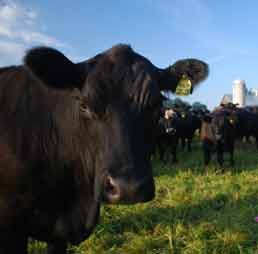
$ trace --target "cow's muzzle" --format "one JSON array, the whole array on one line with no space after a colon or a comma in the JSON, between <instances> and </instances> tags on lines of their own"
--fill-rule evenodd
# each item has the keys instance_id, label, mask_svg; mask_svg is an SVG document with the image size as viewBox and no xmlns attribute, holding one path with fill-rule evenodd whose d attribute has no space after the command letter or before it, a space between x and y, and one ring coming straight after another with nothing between
<instances>
[{"instance_id":1,"label":"cow's muzzle","mask_svg":"<svg viewBox=\"0 0 258 254\"><path fill-rule=\"evenodd\" d=\"M126 177L118 177L116 178L109 175L104 178L104 189L103 194L105 202L115 204L117 203L122 204L132 204L136 203L147 202L153 199L155 195L155 188L154 181L152 177L145 177L141 179L134 179Z\"/></svg>"}]
</instances>

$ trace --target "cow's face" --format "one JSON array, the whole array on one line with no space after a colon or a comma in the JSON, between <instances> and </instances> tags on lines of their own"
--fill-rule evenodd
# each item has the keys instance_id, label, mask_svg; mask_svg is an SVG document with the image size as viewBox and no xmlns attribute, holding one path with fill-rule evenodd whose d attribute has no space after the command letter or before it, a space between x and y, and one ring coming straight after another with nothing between
<instances>
[{"instance_id":1,"label":"cow's face","mask_svg":"<svg viewBox=\"0 0 258 254\"><path fill-rule=\"evenodd\" d=\"M228 134L228 131L234 131L234 130L238 123L238 118L236 114L229 112L219 112L221 113L213 114L212 121L212 125L215 132L216 139L219 141L224 139L225 138L224 136L227 131Z\"/></svg>"},{"instance_id":2,"label":"cow's face","mask_svg":"<svg viewBox=\"0 0 258 254\"><path fill-rule=\"evenodd\" d=\"M87 134L94 138L88 141L87 146L91 146L93 150L93 156L95 171L95 189L94 191L96 199L105 201L111 203L131 203L148 201L152 199L154 195L154 185L151 168L149 160L149 149L151 145L151 134L149 130L153 129L154 123L153 114L150 114L150 110L151 104L140 112L133 106L131 100L121 92L120 98L115 99L111 97L109 102L101 107L105 107L101 113L90 113L95 115L91 118L84 117L82 121L87 127ZM156 109L159 105L155 104ZM89 139L86 137L85 141Z\"/></svg>"},{"instance_id":3,"label":"cow's face","mask_svg":"<svg viewBox=\"0 0 258 254\"><path fill-rule=\"evenodd\" d=\"M213 115L211 123L215 132L215 136L217 141L221 141L223 138L223 134L225 126L226 117L225 116L220 114L215 114L217 115Z\"/></svg>"},{"instance_id":4,"label":"cow's face","mask_svg":"<svg viewBox=\"0 0 258 254\"><path fill-rule=\"evenodd\" d=\"M175 91L177 85L183 76L189 78L194 86L208 75L208 68L206 64L200 61L193 59L182 60L164 70L156 68L149 60L134 52L129 46L119 45L87 61L77 64L73 64L58 51L47 48L39 48L31 50L25 58L25 62L32 72L42 80L44 84L58 90L75 88L80 106L79 114L80 128L82 139L82 154L87 154L84 159L84 171L90 172L94 182L94 195L97 200L102 200L112 203L132 203L150 201L154 196L154 184L150 162L150 154L154 140L154 134L160 113L162 102L161 90L168 90Z\"/></svg>"}]
</instances>

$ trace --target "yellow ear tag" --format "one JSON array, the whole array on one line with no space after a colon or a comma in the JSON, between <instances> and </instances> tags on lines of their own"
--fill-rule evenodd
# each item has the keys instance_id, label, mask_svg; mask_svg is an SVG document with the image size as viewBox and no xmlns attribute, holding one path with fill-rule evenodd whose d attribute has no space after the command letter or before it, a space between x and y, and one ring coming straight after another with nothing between
<instances>
[{"instance_id":1,"label":"yellow ear tag","mask_svg":"<svg viewBox=\"0 0 258 254\"><path fill-rule=\"evenodd\" d=\"M191 92L192 88L192 84L190 79L185 75L183 75L181 79L179 81L177 85L175 93L178 95L183 96L189 95Z\"/></svg>"}]
</instances>

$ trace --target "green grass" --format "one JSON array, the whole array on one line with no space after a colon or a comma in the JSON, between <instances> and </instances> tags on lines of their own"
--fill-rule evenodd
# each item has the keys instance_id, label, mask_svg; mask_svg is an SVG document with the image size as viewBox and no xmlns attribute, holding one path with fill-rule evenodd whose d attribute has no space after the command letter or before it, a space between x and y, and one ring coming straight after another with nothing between
<instances>
[{"instance_id":1,"label":"green grass","mask_svg":"<svg viewBox=\"0 0 258 254\"><path fill-rule=\"evenodd\" d=\"M72 247L76 252L92 254L190 254L258 254L258 224L253 220L258 214L258 152L254 145L244 144L239 145L235 155L236 161L236 166L232 168L226 166L223 174L214 161L204 173L200 145L195 143L192 153L179 151L179 163L175 165L169 165L165 166L155 159L153 161L156 184L156 197L152 202L127 206L115 206L107 205L102 207L101 216L101 221L90 238L77 247ZM45 246L38 243L38 247L31 245L30 249L41 249Z\"/></svg>"}]
</instances>

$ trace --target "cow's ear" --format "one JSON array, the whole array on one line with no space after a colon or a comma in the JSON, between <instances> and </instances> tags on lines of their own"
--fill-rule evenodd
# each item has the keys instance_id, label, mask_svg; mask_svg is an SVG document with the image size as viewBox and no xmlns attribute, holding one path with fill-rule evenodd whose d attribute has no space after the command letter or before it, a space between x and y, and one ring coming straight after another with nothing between
<instances>
[{"instance_id":1,"label":"cow's ear","mask_svg":"<svg viewBox=\"0 0 258 254\"><path fill-rule=\"evenodd\" d=\"M29 50L24 58L24 62L25 64L37 78L44 82L44 84L52 88L58 89L81 88L83 84L84 75L80 71L76 64L72 62L60 52L54 49L47 47L37 47Z\"/></svg>"},{"instance_id":2,"label":"cow's ear","mask_svg":"<svg viewBox=\"0 0 258 254\"><path fill-rule=\"evenodd\" d=\"M209 71L208 65L204 62L196 59L182 59L167 68L160 71L160 78L159 82L160 90L168 90L173 92L180 91L187 93L192 93L194 87L202 81L206 79L208 75Z\"/></svg>"}]
</instances>

